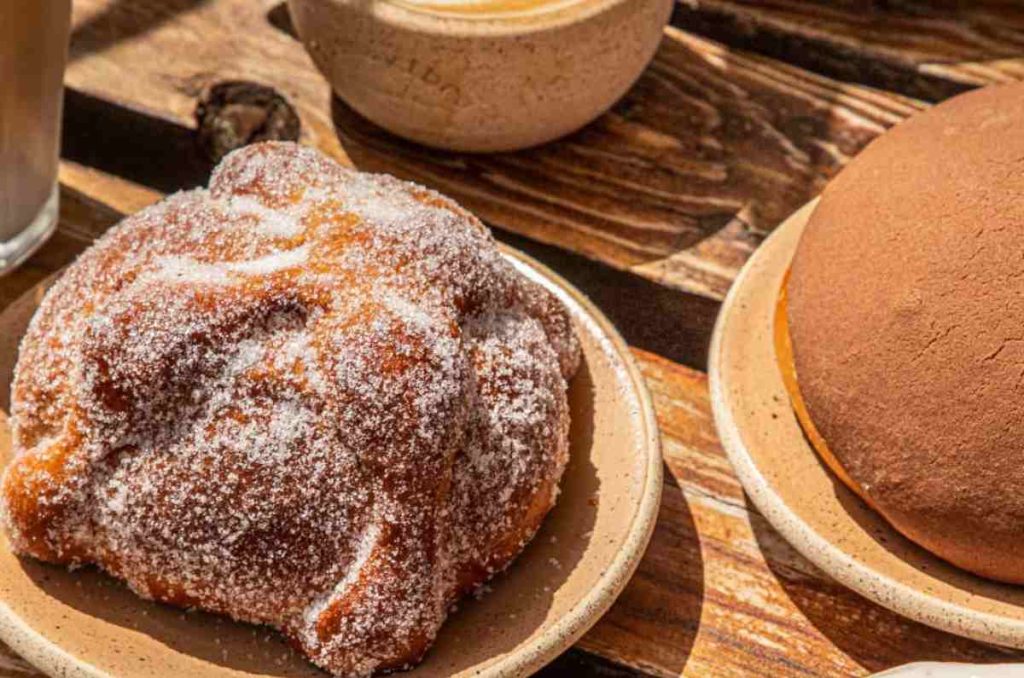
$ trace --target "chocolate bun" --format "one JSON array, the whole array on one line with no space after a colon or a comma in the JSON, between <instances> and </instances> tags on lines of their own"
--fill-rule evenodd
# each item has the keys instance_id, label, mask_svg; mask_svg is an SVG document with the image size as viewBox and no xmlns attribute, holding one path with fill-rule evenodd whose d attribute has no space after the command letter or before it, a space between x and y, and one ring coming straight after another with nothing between
<instances>
[{"instance_id":1,"label":"chocolate bun","mask_svg":"<svg viewBox=\"0 0 1024 678\"><path fill-rule=\"evenodd\" d=\"M1024 324L1024 83L987 88L957 97L911 119L876 140L828 185L806 228L794 258L786 291L785 312L800 403L827 449L822 456L841 467L841 476L901 533L942 558L982 576L1024 584Z\"/></svg>"}]
</instances>

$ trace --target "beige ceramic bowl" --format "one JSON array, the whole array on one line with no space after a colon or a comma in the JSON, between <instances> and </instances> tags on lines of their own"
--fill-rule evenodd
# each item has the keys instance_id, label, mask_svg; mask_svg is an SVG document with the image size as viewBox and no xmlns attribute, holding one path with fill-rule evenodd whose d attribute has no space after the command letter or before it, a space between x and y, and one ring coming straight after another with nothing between
<instances>
[{"instance_id":1,"label":"beige ceramic bowl","mask_svg":"<svg viewBox=\"0 0 1024 678\"><path fill-rule=\"evenodd\" d=\"M988 581L954 567L907 540L853 494L821 462L805 438L792 410L775 356L772 332L778 292L812 208L813 202L795 213L765 242L741 272L724 303L711 344L709 372L712 403L721 441L750 499L779 532L809 560L842 583L884 607L931 626L980 640L1024 649L1024 587Z\"/></svg>"},{"instance_id":2,"label":"beige ceramic bowl","mask_svg":"<svg viewBox=\"0 0 1024 678\"><path fill-rule=\"evenodd\" d=\"M466 600L447 622L423 664L405 676L516 676L528 674L568 647L604 613L627 582L644 551L655 522L663 481L657 426L643 381L622 339L594 306L555 274L519 254L505 252L521 271L557 294L571 311L582 340L585 362L571 384L571 455L558 503L527 550L480 600ZM90 568L73 572L11 555L4 539L0 542L0 637L46 673L59 676L232 678L323 676L271 631L200 613L189 613L139 599L120 584ZM0 314L0 446L5 461L10 453L8 392L18 341L44 290L40 286Z\"/></svg>"},{"instance_id":3,"label":"beige ceramic bowl","mask_svg":"<svg viewBox=\"0 0 1024 678\"><path fill-rule=\"evenodd\" d=\"M399 135L431 146L464 151L497 151L523 148L554 139L580 128L609 108L634 83L657 49L674 0L288 0L292 18L301 39L342 100L365 117Z\"/></svg>"}]
</instances>

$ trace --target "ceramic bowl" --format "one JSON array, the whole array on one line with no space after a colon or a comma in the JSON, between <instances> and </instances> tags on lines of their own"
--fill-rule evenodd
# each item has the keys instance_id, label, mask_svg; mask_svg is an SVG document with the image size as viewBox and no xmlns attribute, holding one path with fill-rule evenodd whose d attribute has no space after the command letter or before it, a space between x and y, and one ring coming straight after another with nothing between
<instances>
[{"instance_id":1,"label":"ceramic bowl","mask_svg":"<svg viewBox=\"0 0 1024 678\"><path fill-rule=\"evenodd\" d=\"M414 678L449 676L525 676L568 648L608 609L637 566L652 532L660 500L662 471L657 425L645 386L624 342L600 312L585 298L555 274L522 255L506 250L506 255L524 273L554 292L570 310L582 341L584 361L570 387L571 455L557 504L535 538L508 571L491 582L491 591L480 599L463 601L447 622L423 664L403 676ZM184 611L138 598L120 583L89 567L75 571L14 557L0 537L0 637L42 671L59 676L235 678L324 676L272 631L203 613ZM10 455L9 390L17 344L45 289L41 285L0 313L0 452L5 463Z\"/></svg>"},{"instance_id":2,"label":"ceramic bowl","mask_svg":"<svg viewBox=\"0 0 1024 678\"><path fill-rule=\"evenodd\" d=\"M467 151L505 151L540 144L580 128L609 108L636 80L657 49L674 0L288 0L293 23L306 48L339 97L360 114L397 135L435 147Z\"/></svg>"}]
</instances>

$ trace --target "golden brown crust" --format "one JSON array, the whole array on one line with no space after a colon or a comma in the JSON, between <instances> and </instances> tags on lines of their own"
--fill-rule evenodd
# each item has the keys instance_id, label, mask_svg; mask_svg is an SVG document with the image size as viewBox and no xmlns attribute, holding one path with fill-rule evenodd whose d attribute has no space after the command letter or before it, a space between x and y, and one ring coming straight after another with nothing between
<instances>
[{"instance_id":1,"label":"golden brown crust","mask_svg":"<svg viewBox=\"0 0 1024 678\"><path fill-rule=\"evenodd\" d=\"M319 665L339 675L359 675L414 663L427 651L454 597L477 586L517 555L550 508L569 451L566 385L580 359L578 343L565 310L551 295L513 271L479 221L443 196L393 178L348 171L311 150L288 144L260 144L229 155L215 171L209 189L179 194L122 222L87 251L48 292L21 346L12 397L17 455L3 479L3 523L17 552L60 563L97 563L146 597L278 627Z\"/></svg>"},{"instance_id":2,"label":"golden brown crust","mask_svg":"<svg viewBox=\"0 0 1024 678\"><path fill-rule=\"evenodd\" d=\"M788 319L799 386L810 416L843 469L896 528L937 555L978 574L1010 582L1024 582L1024 562L1018 548L1024 536L1024 463L1022 390L1024 386L1024 239L1024 85L1015 84L985 89L958 97L910 120L874 142L828 186L807 227L794 258L789 285Z\"/></svg>"},{"instance_id":3,"label":"golden brown crust","mask_svg":"<svg viewBox=\"0 0 1024 678\"><path fill-rule=\"evenodd\" d=\"M832 452L811 418L800 389L793 357L792 342L789 331L787 314L788 286L789 275L787 271L780 291L775 311L773 330L773 341L783 383L788 395L796 417L809 443L822 460L843 483L868 504L874 508L872 500L849 475Z\"/></svg>"}]
</instances>

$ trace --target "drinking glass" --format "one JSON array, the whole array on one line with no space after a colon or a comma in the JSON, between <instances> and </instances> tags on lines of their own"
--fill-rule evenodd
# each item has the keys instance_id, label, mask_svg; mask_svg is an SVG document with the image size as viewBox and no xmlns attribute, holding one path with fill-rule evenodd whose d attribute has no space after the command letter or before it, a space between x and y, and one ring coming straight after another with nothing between
<instances>
[{"instance_id":1,"label":"drinking glass","mask_svg":"<svg viewBox=\"0 0 1024 678\"><path fill-rule=\"evenodd\" d=\"M0 0L0 274L9 272L41 245L55 228L58 215L58 193L57 182L64 69L67 58L71 0Z\"/></svg>"}]
</instances>

